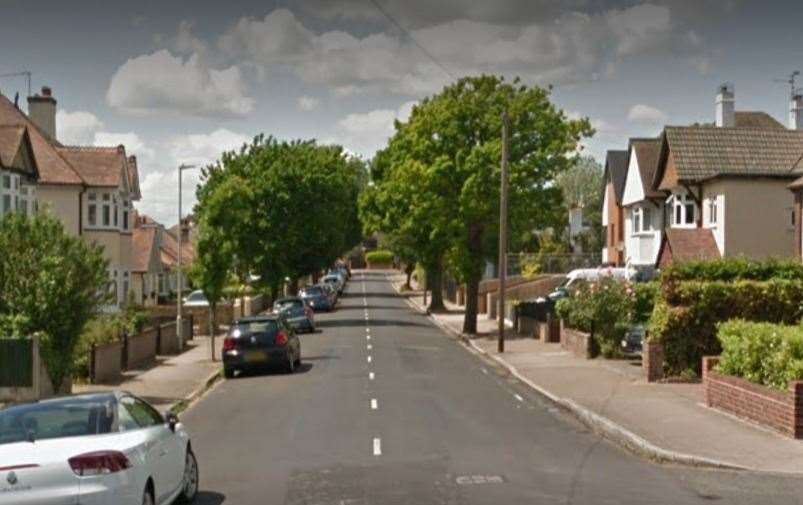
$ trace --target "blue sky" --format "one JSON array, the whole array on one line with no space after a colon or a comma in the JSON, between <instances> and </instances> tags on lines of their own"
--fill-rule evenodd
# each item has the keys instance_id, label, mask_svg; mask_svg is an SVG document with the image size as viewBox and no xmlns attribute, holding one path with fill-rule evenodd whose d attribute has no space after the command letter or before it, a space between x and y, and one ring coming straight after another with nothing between
<instances>
[{"instance_id":1,"label":"blue sky","mask_svg":"<svg viewBox=\"0 0 803 505\"><path fill-rule=\"evenodd\" d=\"M327 142L337 142L361 156L371 156L392 131L392 120L405 118L413 102L433 93L456 76L485 72L518 75L530 84L554 84L554 101L571 115L589 116L599 131L586 150L601 159L607 149L624 147L629 136L657 135L663 125L713 120L715 86L726 81L734 83L738 110L764 110L785 123L789 89L773 80L803 66L803 48L800 25L803 2L725 0L592 1L588 0L497 0L491 3L468 0L376 0L408 33L404 33L369 0L134 2L94 1L0 0L0 73L32 70L34 90L50 85L59 103L58 136L63 143L123 144L140 158L144 196L139 209L169 224L175 220L175 165L182 162L206 163L261 132L283 138L314 137ZM0 79L0 92L10 96L26 92L23 79ZM187 199L192 201L192 175L187 175ZM435 64L413 41L423 46L440 63Z\"/></svg>"}]
</instances>

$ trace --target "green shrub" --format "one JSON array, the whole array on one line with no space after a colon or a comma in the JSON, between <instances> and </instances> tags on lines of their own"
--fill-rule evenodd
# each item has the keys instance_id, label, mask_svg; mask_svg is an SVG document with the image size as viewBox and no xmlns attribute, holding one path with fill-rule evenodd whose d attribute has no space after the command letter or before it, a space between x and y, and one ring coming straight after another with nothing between
<instances>
[{"instance_id":1,"label":"green shrub","mask_svg":"<svg viewBox=\"0 0 803 505\"><path fill-rule=\"evenodd\" d=\"M798 280L803 281L803 265L800 261L772 259L763 261L753 260L742 257L715 260L693 261L674 264L663 271L661 277L664 282L692 280L701 281L729 281L744 280L767 281L773 279Z\"/></svg>"},{"instance_id":2,"label":"green shrub","mask_svg":"<svg viewBox=\"0 0 803 505\"><path fill-rule=\"evenodd\" d=\"M699 373L701 368L701 360L704 355L715 355L721 352L720 342L717 338L717 324L728 320L739 318L753 321L792 324L796 324L803 313L803 280L776 280L765 281L741 280L735 282L715 281L691 281L673 282L668 290L665 278L661 298L656 304L650 323L650 339L663 343L667 369L670 374L679 374L689 368Z\"/></svg>"},{"instance_id":3,"label":"green shrub","mask_svg":"<svg viewBox=\"0 0 803 505\"><path fill-rule=\"evenodd\" d=\"M366 262L373 264L379 264L383 265L392 263L394 258L394 254L390 251L386 250L377 250L366 253Z\"/></svg>"},{"instance_id":4,"label":"green shrub","mask_svg":"<svg viewBox=\"0 0 803 505\"><path fill-rule=\"evenodd\" d=\"M749 381L782 390L787 390L790 381L803 380L803 329L799 326L793 326L750 322L742 320L732 320L719 325L718 338L723 348L718 369L722 373L744 378Z\"/></svg>"},{"instance_id":5,"label":"green shrub","mask_svg":"<svg viewBox=\"0 0 803 505\"><path fill-rule=\"evenodd\" d=\"M74 374L78 377L89 377L89 362L93 345L101 345L117 341L121 338L126 325L123 319L119 316L101 316L88 322L84 328L84 330L79 337L75 350L74 357Z\"/></svg>"},{"instance_id":6,"label":"green shrub","mask_svg":"<svg viewBox=\"0 0 803 505\"><path fill-rule=\"evenodd\" d=\"M611 279L603 279L598 283L589 284L583 283L573 292L572 296L559 301L556 306L556 313L568 326L590 334L604 357L613 357L619 355L620 343L628 328L634 323L641 322L638 318L643 316L653 298L657 288L635 287L631 284Z\"/></svg>"}]
</instances>

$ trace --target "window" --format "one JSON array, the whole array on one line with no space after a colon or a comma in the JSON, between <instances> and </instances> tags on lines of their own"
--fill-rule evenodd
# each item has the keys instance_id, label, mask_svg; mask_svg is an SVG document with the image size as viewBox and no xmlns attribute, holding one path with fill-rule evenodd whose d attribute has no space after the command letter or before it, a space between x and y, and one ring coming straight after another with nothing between
<instances>
[{"instance_id":1,"label":"window","mask_svg":"<svg viewBox=\"0 0 803 505\"><path fill-rule=\"evenodd\" d=\"M642 224L641 221L642 216L641 208L635 208L632 213L633 221L633 233L640 233Z\"/></svg>"},{"instance_id":2,"label":"window","mask_svg":"<svg viewBox=\"0 0 803 505\"><path fill-rule=\"evenodd\" d=\"M633 228L633 233L641 233L653 231L652 216L651 208L647 207L636 207L632 210Z\"/></svg>"},{"instance_id":3,"label":"window","mask_svg":"<svg viewBox=\"0 0 803 505\"><path fill-rule=\"evenodd\" d=\"M14 173L4 172L0 171L0 215L11 212L19 212L28 215L33 210L35 199L34 188L25 184L21 184L21 176Z\"/></svg>"},{"instance_id":4,"label":"window","mask_svg":"<svg viewBox=\"0 0 803 505\"><path fill-rule=\"evenodd\" d=\"M708 202L708 222L713 225L717 224L718 220L718 214L717 201L716 197L711 197Z\"/></svg>"},{"instance_id":5,"label":"window","mask_svg":"<svg viewBox=\"0 0 803 505\"><path fill-rule=\"evenodd\" d=\"M111 222L111 199L110 194L104 192L103 197L102 214L102 225L105 227L109 227Z\"/></svg>"},{"instance_id":6,"label":"window","mask_svg":"<svg viewBox=\"0 0 803 505\"><path fill-rule=\"evenodd\" d=\"M122 295L123 299L122 300L123 302L127 301L128 297L129 289L129 281L130 275L128 271L127 271L123 273L123 279L122 284L123 290Z\"/></svg>"},{"instance_id":7,"label":"window","mask_svg":"<svg viewBox=\"0 0 803 505\"><path fill-rule=\"evenodd\" d=\"M125 396L120 399L120 403L127 411L141 429L164 424L164 420L159 413L143 401L133 397Z\"/></svg>"},{"instance_id":8,"label":"window","mask_svg":"<svg viewBox=\"0 0 803 505\"><path fill-rule=\"evenodd\" d=\"M113 202L113 226L116 227L118 226L118 203L117 196L113 194L112 198Z\"/></svg>"},{"instance_id":9,"label":"window","mask_svg":"<svg viewBox=\"0 0 803 505\"><path fill-rule=\"evenodd\" d=\"M90 226L97 226L97 195L94 193L89 193L87 196L88 205L87 210L87 221Z\"/></svg>"},{"instance_id":10,"label":"window","mask_svg":"<svg viewBox=\"0 0 803 505\"><path fill-rule=\"evenodd\" d=\"M690 196L685 194L674 194L666 201L672 210L671 219L671 225L674 227L682 227L686 228L694 226L696 222L696 205Z\"/></svg>"},{"instance_id":11,"label":"window","mask_svg":"<svg viewBox=\"0 0 803 505\"><path fill-rule=\"evenodd\" d=\"M122 226L124 231L129 231L129 200L123 200L122 213Z\"/></svg>"}]
</instances>

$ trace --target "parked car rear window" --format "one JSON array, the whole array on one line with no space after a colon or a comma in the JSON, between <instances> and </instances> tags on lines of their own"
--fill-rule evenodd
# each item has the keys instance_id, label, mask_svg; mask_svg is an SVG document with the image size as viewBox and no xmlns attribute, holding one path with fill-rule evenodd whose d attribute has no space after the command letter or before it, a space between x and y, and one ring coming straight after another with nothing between
<instances>
[{"instance_id":1,"label":"parked car rear window","mask_svg":"<svg viewBox=\"0 0 803 505\"><path fill-rule=\"evenodd\" d=\"M276 302L276 308L282 310L290 308L302 308L304 305L302 301L298 299L292 299L288 300L280 300Z\"/></svg>"},{"instance_id":2,"label":"parked car rear window","mask_svg":"<svg viewBox=\"0 0 803 505\"><path fill-rule=\"evenodd\" d=\"M110 396L94 397L87 398L73 398L12 407L0 411L0 445L28 440L30 435L36 440L70 437L110 433L114 419L115 399Z\"/></svg>"},{"instance_id":3,"label":"parked car rear window","mask_svg":"<svg viewBox=\"0 0 803 505\"><path fill-rule=\"evenodd\" d=\"M234 337L238 337L242 335L248 335L268 333L273 332L277 330L277 322L274 320L266 320L264 321L260 321L242 322L232 327L230 331L230 336Z\"/></svg>"},{"instance_id":4,"label":"parked car rear window","mask_svg":"<svg viewBox=\"0 0 803 505\"><path fill-rule=\"evenodd\" d=\"M302 295L312 296L321 295L322 293L322 289L323 288L315 286L317 287L312 287L306 288L302 291Z\"/></svg>"}]
</instances>

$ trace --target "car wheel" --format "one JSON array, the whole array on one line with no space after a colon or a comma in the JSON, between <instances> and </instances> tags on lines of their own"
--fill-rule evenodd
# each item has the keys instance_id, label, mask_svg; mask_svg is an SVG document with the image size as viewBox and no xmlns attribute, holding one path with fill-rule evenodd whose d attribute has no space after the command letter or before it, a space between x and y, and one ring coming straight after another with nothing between
<instances>
[{"instance_id":1,"label":"car wheel","mask_svg":"<svg viewBox=\"0 0 803 505\"><path fill-rule=\"evenodd\" d=\"M146 488L143 494L142 503L142 505L154 505L154 501L152 493L149 489Z\"/></svg>"},{"instance_id":2,"label":"car wheel","mask_svg":"<svg viewBox=\"0 0 803 505\"><path fill-rule=\"evenodd\" d=\"M197 460L192 450L188 447L185 460L185 466L182 483L182 490L179 496L179 502L184 503L190 503L194 501L197 495L199 486L199 474Z\"/></svg>"},{"instance_id":3,"label":"car wheel","mask_svg":"<svg viewBox=\"0 0 803 505\"><path fill-rule=\"evenodd\" d=\"M224 377L228 379L230 379L234 377L234 369L229 367L224 367Z\"/></svg>"}]
</instances>

